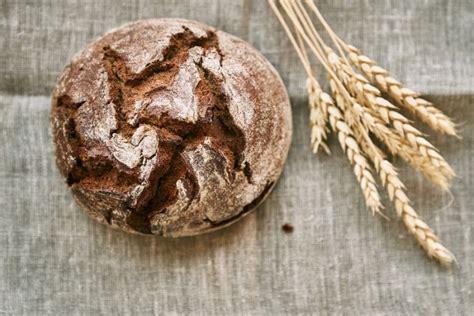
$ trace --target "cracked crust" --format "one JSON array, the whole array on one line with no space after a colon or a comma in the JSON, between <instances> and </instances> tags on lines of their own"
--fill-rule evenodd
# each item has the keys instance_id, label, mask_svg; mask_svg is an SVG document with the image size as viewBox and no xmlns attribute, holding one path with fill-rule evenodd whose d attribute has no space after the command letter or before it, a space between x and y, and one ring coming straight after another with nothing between
<instances>
[{"instance_id":1,"label":"cracked crust","mask_svg":"<svg viewBox=\"0 0 474 316\"><path fill-rule=\"evenodd\" d=\"M194 235L229 225L254 209L271 190L282 170L291 139L291 117L289 101L284 86L275 70L265 58L248 44L233 36L193 21L174 19L159 19L134 22L111 31L82 50L66 67L59 79L53 94L51 123L56 149L57 164L79 205L97 221L128 232L176 237Z\"/></svg>"}]
</instances>

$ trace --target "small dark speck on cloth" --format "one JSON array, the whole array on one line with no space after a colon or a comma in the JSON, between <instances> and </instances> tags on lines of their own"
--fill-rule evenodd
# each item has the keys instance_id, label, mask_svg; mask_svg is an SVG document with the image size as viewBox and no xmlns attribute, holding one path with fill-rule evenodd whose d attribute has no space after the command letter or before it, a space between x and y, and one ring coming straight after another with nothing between
<instances>
[{"instance_id":1,"label":"small dark speck on cloth","mask_svg":"<svg viewBox=\"0 0 474 316\"><path fill-rule=\"evenodd\" d=\"M282 230L286 233L291 233L295 230L294 229L293 225L292 225L288 223L284 223L286 224L282 225Z\"/></svg>"}]
</instances>

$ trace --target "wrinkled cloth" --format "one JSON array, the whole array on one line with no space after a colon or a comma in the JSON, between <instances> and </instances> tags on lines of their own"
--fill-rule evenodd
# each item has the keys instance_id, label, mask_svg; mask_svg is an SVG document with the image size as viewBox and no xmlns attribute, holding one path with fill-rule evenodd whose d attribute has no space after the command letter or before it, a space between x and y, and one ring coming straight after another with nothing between
<instances>
[{"instance_id":1,"label":"wrinkled cloth","mask_svg":"<svg viewBox=\"0 0 474 316\"><path fill-rule=\"evenodd\" d=\"M423 128L457 172L451 195L441 192L398 160L397 165L416 209L457 256L458 266L451 270L443 269L427 258L399 221L385 194L386 213L392 221L370 215L348 162L333 136L330 142L332 156L312 154L310 149L305 75L289 42L265 1L224 0L102 1L3 0L0 6L0 315L107 315L190 314L202 315L319 313L324 314L468 314L474 310L473 183L474 132L473 31L474 3L469 0L436 0L428 1L350 0L318 1L322 13L341 36L383 65L408 86L423 93L459 123L464 139L459 140L438 135ZM129 235L102 226L85 216L73 201L55 166L49 127L50 95L56 79L69 59L86 44L109 29L133 20L160 17L180 17L198 20L243 38L260 50L277 68L288 88L293 108L294 137L285 171L276 188L263 205L242 221L217 233L177 240ZM294 232L286 235L280 227L287 222L294 225ZM318 67L322 84L325 77Z\"/></svg>"}]
</instances>

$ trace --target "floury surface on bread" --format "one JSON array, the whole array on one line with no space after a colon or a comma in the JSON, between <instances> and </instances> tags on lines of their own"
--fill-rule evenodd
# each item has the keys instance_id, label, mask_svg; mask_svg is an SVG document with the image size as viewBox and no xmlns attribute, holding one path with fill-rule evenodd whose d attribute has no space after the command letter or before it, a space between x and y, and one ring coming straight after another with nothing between
<instances>
[{"instance_id":1,"label":"floury surface on bread","mask_svg":"<svg viewBox=\"0 0 474 316\"><path fill-rule=\"evenodd\" d=\"M89 45L73 58L59 78L53 94L51 121L58 166L78 204L92 217L102 223L130 232L176 237L199 234L230 224L255 208L272 188L282 171L291 139L291 110L286 90L276 71L264 57L247 43L231 35L196 22L177 19L160 19L134 22L111 31Z\"/></svg>"}]
</instances>

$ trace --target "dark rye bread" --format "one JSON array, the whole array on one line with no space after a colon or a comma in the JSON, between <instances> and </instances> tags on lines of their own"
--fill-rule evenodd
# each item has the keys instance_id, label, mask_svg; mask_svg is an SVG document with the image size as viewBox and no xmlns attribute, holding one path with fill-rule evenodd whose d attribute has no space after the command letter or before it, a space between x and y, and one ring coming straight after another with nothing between
<instances>
[{"instance_id":1,"label":"dark rye bread","mask_svg":"<svg viewBox=\"0 0 474 316\"><path fill-rule=\"evenodd\" d=\"M59 79L53 94L51 119L58 166L79 205L92 217L102 223L130 232L177 237L198 234L230 224L256 207L270 191L282 171L291 139L291 115L289 101L283 84L273 67L263 56L248 44L233 36L196 22L177 19L162 19L134 22L111 31L82 50L66 67Z\"/></svg>"}]
</instances>

